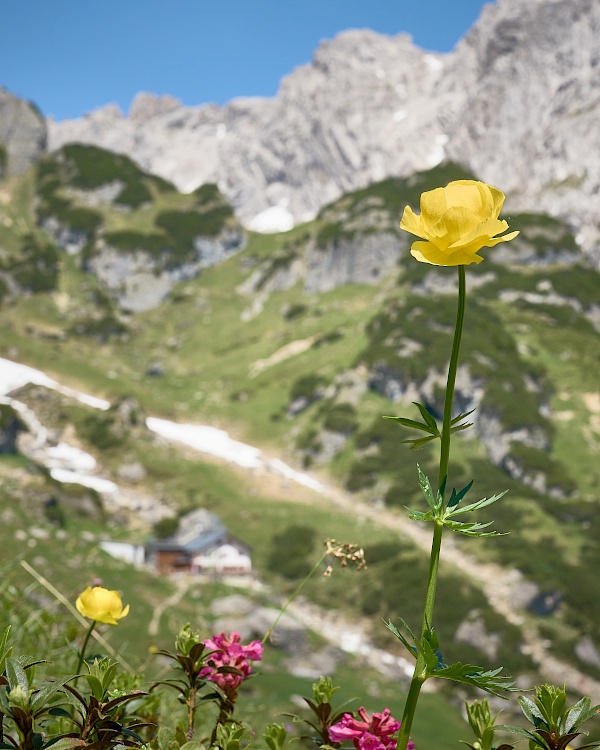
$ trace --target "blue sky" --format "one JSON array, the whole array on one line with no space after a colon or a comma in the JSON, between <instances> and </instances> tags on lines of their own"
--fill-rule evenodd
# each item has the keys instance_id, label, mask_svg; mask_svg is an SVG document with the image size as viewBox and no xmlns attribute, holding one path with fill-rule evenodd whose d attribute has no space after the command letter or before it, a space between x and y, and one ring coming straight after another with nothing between
<instances>
[{"instance_id":1,"label":"blue sky","mask_svg":"<svg viewBox=\"0 0 600 750\"><path fill-rule=\"evenodd\" d=\"M126 111L138 90L175 96L188 106L212 102L222 104L237 96L274 96L282 77L299 65L309 61L320 40L330 38L344 29L366 27L391 35L407 31L422 48L443 52L451 50L478 17L485 0L3 0L1 10L3 32L0 47L0 85L21 97L34 101L46 115L61 119L77 117L112 101Z\"/></svg>"}]
</instances>

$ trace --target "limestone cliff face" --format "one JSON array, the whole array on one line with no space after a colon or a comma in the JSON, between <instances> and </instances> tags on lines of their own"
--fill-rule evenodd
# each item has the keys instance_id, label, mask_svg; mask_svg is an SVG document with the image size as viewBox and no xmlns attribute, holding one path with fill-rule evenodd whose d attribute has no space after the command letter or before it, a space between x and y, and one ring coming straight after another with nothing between
<instances>
[{"instance_id":1,"label":"limestone cliff face","mask_svg":"<svg viewBox=\"0 0 600 750\"><path fill-rule=\"evenodd\" d=\"M17 98L0 87L0 178L5 174L20 174L45 151L47 138L46 123L40 113L29 103Z\"/></svg>"},{"instance_id":2,"label":"limestone cliff face","mask_svg":"<svg viewBox=\"0 0 600 750\"><path fill-rule=\"evenodd\" d=\"M596 263L600 263L598 193L600 189L600 54L597 40L600 33L600 4L594 0L501 0L485 6L480 19L452 53L445 55L430 54L416 47L407 36L386 37L367 30L346 32L320 45L311 63L298 68L283 80L276 98L236 99L223 108L213 105L185 108L172 98L139 94L126 117L113 104L76 121L49 122L50 148L72 141L88 142L131 155L146 170L162 175L186 192L207 181L217 181L244 223L256 229L282 228L314 216L321 207L348 191L392 175L403 176L452 158L507 192L507 209L542 210L568 220L578 234L578 242Z\"/></svg>"}]
</instances>

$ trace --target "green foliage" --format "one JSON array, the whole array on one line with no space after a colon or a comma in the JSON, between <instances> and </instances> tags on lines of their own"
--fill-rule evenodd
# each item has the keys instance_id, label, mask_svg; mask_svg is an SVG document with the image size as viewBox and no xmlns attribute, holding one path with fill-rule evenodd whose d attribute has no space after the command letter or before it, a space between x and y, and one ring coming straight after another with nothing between
<instances>
[{"instance_id":1,"label":"green foliage","mask_svg":"<svg viewBox=\"0 0 600 750\"><path fill-rule=\"evenodd\" d=\"M418 656L422 659L424 672L419 676L422 681L432 677L445 679L473 686L498 697L505 698L504 692L515 691L514 682L507 676L502 675L503 667L492 670L485 670L481 667L459 662L449 665L445 665L436 631L432 628L427 628L421 639L417 638L403 619L402 624L409 633L412 643L389 621L386 626L406 648L411 656Z\"/></svg>"},{"instance_id":2,"label":"green foliage","mask_svg":"<svg viewBox=\"0 0 600 750\"><path fill-rule=\"evenodd\" d=\"M233 215L233 210L229 204L223 204L202 212L194 211L174 211L158 213L155 222L158 227L164 230L175 243L178 248L190 248L197 237L214 237L219 234Z\"/></svg>"},{"instance_id":3,"label":"green foliage","mask_svg":"<svg viewBox=\"0 0 600 750\"><path fill-rule=\"evenodd\" d=\"M307 310L307 306L303 304L294 304L285 312L284 316L286 320L293 320L304 314Z\"/></svg>"},{"instance_id":4,"label":"green foliage","mask_svg":"<svg viewBox=\"0 0 600 750\"><path fill-rule=\"evenodd\" d=\"M563 495L573 494L577 489L577 483L570 475L568 469L547 452L513 440L510 445L510 451L505 461L511 459L515 461L521 471L530 481L535 479L538 474L542 474L544 483L550 491L555 491Z\"/></svg>"},{"instance_id":5,"label":"green foliage","mask_svg":"<svg viewBox=\"0 0 600 750\"><path fill-rule=\"evenodd\" d=\"M274 535L267 564L270 571L289 579L296 579L304 577L311 568L312 553L316 542L317 534L316 530L311 526L298 524L289 526L280 533Z\"/></svg>"},{"instance_id":6,"label":"green foliage","mask_svg":"<svg viewBox=\"0 0 600 750\"><path fill-rule=\"evenodd\" d=\"M208 204L222 201L223 197L217 185L213 183L206 183L197 188L192 194L196 199L197 206L204 206Z\"/></svg>"},{"instance_id":7,"label":"green foliage","mask_svg":"<svg viewBox=\"0 0 600 750\"><path fill-rule=\"evenodd\" d=\"M159 233L144 233L127 230L121 231L113 231L104 233L104 239L106 244L122 252L137 252L141 251L157 257L170 253L173 249L170 245L168 238L164 235Z\"/></svg>"},{"instance_id":8,"label":"green foliage","mask_svg":"<svg viewBox=\"0 0 600 750\"><path fill-rule=\"evenodd\" d=\"M0 144L0 180L3 179L6 173L8 160L7 150L3 144Z\"/></svg>"},{"instance_id":9,"label":"green foliage","mask_svg":"<svg viewBox=\"0 0 600 750\"><path fill-rule=\"evenodd\" d=\"M459 504L472 486L473 480L459 491L454 488L446 506L444 508L444 500L445 480L435 494L429 480L417 464L417 470L419 478L419 484L429 506L430 510L426 512L414 510L407 508L408 517L417 521L432 521L445 526L451 530L472 537L484 537L499 536L499 532L491 531L485 532L482 530L488 527L494 522L483 523L475 522L460 522L453 519L458 515L474 512L495 502L503 497L506 492L486 498L466 506L459 507Z\"/></svg>"},{"instance_id":10,"label":"green foliage","mask_svg":"<svg viewBox=\"0 0 600 750\"><path fill-rule=\"evenodd\" d=\"M23 289L36 293L51 291L56 289L60 268L60 251L54 244L42 242L36 235L28 234L23 238L19 256L1 264L2 270L6 270Z\"/></svg>"},{"instance_id":11,"label":"green foliage","mask_svg":"<svg viewBox=\"0 0 600 750\"><path fill-rule=\"evenodd\" d=\"M338 403L325 410L325 416L323 421L323 425L325 429L348 436L356 431L358 424L357 413L355 407L348 403Z\"/></svg>"},{"instance_id":12,"label":"green foliage","mask_svg":"<svg viewBox=\"0 0 600 750\"><path fill-rule=\"evenodd\" d=\"M524 715L534 728L530 730L510 725L496 725L494 729L513 733L523 739L529 740L531 748L542 748L542 750L565 750L574 739L584 733L578 730L599 712L600 706L593 706L590 697L583 697L577 704L565 710L566 698L566 691L564 687L560 688L548 684L535 687L535 700L523 696L519 696L519 704ZM579 744L580 748L594 748L600 746L600 741Z\"/></svg>"},{"instance_id":13,"label":"green foliage","mask_svg":"<svg viewBox=\"0 0 600 750\"><path fill-rule=\"evenodd\" d=\"M69 144L61 149L54 158L60 166L62 172L70 185L83 190L92 190L116 181L122 182L124 186L115 203L136 207L152 198L145 183L155 184L162 190L173 190L173 186L163 179L147 175L130 158L91 145Z\"/></svg>"},{"instance_id":14,"label":"green foliage","mask_svg":"<svg viewBox=\"0 0 600 750\"><path fill-rule=\"evenodd\" d=\"M114 414L109 412L101 412L85 417L82 422L78 424L77 428L79 433L83 439L100 450L107 450L115 448L121 445L125 441L125 436Z\"/></svg>"},{"instance_id":15,"label":"green foliage","mask_svg":"<svg viewBox=\"0 0 600 750\"><path fill-rule=\"evenodd\" d=\"M122 206L127 206L131 208L136 208L152 201L152 195L149 189L142 181L137 180L126 184L115 200L116 203Z\"/></svg>"},{"instance_id":16,"label":"green foliage","mask_svg":"<svg viewBox=\"0 0 600 750\"><path fill-rule=\"evenodd\" d=\"M263 268L259 282L257 287L259 290L264 288L267 284L278 272L286 270L298 256L297 249L294 245L284 247L283 252L276 254L268 259L266 266ZM290 320L303 313L306 308L306 305L295 305L291 316L289 315L290 311L286 312L286 318Z\"/></svg>"},{"instance_id":17,"label":"green foliage","mask_svg":"<svg viewBox=\"0 0 600 750\"><path fill-rule=\"evenodd\" d=\"M178 530L179 524L179 517L166 517L154 523L153 530L154 536L158 539L165 539L173 535Z\"/></svg>"},{"instance_id":18,"label":"green foliage","mask_svg":"<svg viewBox=\"0 0 600 750\"><path fill-rule=\"evenodd\" d=\"M313 401L319 392L326 384L325 378L315 373L310 375L301 377L294 382L290 390L290 400L305 399L310 402Z\"/></svg>"}]
</instances>

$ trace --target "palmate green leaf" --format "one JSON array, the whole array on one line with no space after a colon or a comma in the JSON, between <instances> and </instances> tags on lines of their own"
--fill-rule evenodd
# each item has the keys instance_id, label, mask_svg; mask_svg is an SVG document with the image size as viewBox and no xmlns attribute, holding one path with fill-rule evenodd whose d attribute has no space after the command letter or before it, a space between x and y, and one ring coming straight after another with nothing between
<instances>
[{"instance_id":1,"label":"palmate green leaf","mask_svg":"<svg viewBox=\"0 0 600 750\"><path fill-rule=\"evenodd\" d=\"M492 525L493 521L485 523L472 523L453 521L444 519L443 521L444 525L453 531L472 537L487 538L497 536L505 535L509 532L488 531L490 532L480 531Z\"/></svg>"},{"instance_id":2,"label":"palmate green leaf","mask_svg":"<svg viewBox=\"0 0 600 750\"><path fill-rule=\"evenodd\" d=\"M457 663L435 670L431 676L437 677L474 686L479 688L495 696L507 699L501 692L512 692L520 690L514 687L514 682L510 677L501 675L503 668L501 667L492 670L484 671L482 667L474 665Z\"/></svg>"},{"instance_id":3,"label":"palmate green leaf","mask_svg":"<svg viewBox=\"0 0 600 750\"><path fill-rule=\"evenodd\" d=\"M428 433L429 437L423 440L425 441L417 447L411 447L411 450L419 449L424 444L430 440L441 437L437 423L433 416L428 412L425 406L417 402L412 402L419 410L423 419L423 422L402 417L388 416L382 417L387 420L395 422L407 428L414 429ZM410 440L402 440L403 443L418 442Z\"/></svg>"}]
</instances>

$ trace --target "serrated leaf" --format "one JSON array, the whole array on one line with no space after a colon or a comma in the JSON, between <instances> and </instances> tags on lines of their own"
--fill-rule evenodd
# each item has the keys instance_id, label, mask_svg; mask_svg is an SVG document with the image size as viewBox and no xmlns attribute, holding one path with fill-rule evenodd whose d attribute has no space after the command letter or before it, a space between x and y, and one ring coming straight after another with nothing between
<instances>
[{"instance_id":1,"label":"serrated leaf","mask_svg":"<svg viewBox=\"0 0 600 750\"><path fill-rule=\"evenodd\" d=\"M410 449L412 451L418 451L422 449L426 444L433 440L437 438L437 436L428 436L428 437L417 439L407 439L400 441L403 444L411 444Z\"/></svg>"},{"instance_id":2,"label":"serrated leaf","mask_svg":"<svg viewBox=\"0 0 600 750\"><path fill-rule=\"evenodd\" d=\"M406 418L400 417L387 416L383 416L383 418L389 421L395 422L405 427L418 430L427 432L433 434L430 429L427 425L417 421ZM438 437L435 433L434 437Z\"/></svg>"},{"instance_id":3,"label":"serrated leaf","mask_svg":"<svg viewBox=\"0 0 600 750\"><path fill-rule=\"evenodd\" d=\"M466 423L458 425L457 425L450 428L450 434L453 434L457 432L465 430L474 425L472 424L474 423Z\"/></svg>"},{"instance_id":4,"label":"serrated leaf","mask_svg":"<svg viewBox=\"0 0 600 750\"><path fill-rule=\"evenodd\" d=\"M449 508L457 506L471 488L475 480L471 480L467 485L457 492L453 487L450 499L447 506Z\"/></svg>"},{"instance_id":5,"label":"serrated leaf","mask_svg":"<svg viewBox=\"0 0 600 750\"><path fill-rule=\"evenodd\" d=\"M519 688L514 688L514 683L509 676L501 676L502 667L492 670L484 671L481 667L469 664L464 664L458 662L443 668L435 670L432 676L459 682L477 687L493 695L506 699L506 697L499 691L512 692L519 690Z\"/></svg>"},{"instance_id":6,"label":"serrated leaf","mask_svg":"<svg viewBox=\"0 0 600 750\"><path fill-rule=\"evenodd\" d=\"M448 517L475 511L492 504L503 497L509 490L506 490L498 495L495 495L489 498L484 498L481 500L466 506L460 507L448 514Z\"/></svg>"},{"instance_id":7,"label":"serrated leaf","mask_svg":"<svg viewBox=\"0 0 600 750\"><path fill-rule=\"evenodd\" d=\"M413 510L405 506L407 512L407 516L413 520L420 521L429 521L434 520L431 510L426 512Z\"/></svg>"},{"instance_id":8,"label":"serrated leaf","mask_svg":"<svg viewBox=\"0 0 600 750\"><path fill-rule=\"evenodd\" d=\"M433 435L434 434L440 435L439 430L437 423L435 419L428 411L426 407L418 402L412 402L419 410L425 422L430 429Z\"/></svg>"},{"instance_id":9,"label":"serrated leaf","mask_svg":"<svg viewBox=\"0 0 600 750\"><path fill-rule=\"evenodd\" d=\"M450 423L451 425L452 426L461 421L475 412L475 408L465 413L462 413L452 419Z\"/></svg>"},{"instance_id":10,"label":"serrated leaf","mask_svg":"<svg viewBox=\"0 0 600 750\"><path fill-rule=\"evenodd\" d=\"M439 509L439 505L438 498L435 497L430 483L428 478L421 470L419 465L417 463L417 470L421 489L425 497L427 502L434 514L436 514Z\"/></svg>"},{"instance_id":11,"label":"serrated leaf","mask_svg":"<svg viewBox=\"0 0 600 750\"><path fill-rule=\"evenodd\" d=\"M390 619L389 621L385 622L384 620L386 626L401 642L413 657L417 657L417 648L411 645L401 632L393 625ZM402 620L403 625L407 630L413 639L413 641L416 640L414 635L406 623Z\"/></svg>"},{"instance_id":12,"label":"serrated leaf","mask_svg":"<svg viewBox=\"0 0 600 750\"><path fill-rule=\"evenodd\" d=\"M503 532L493 531L485 532L480 530L490 526L494 522L492 521L483 524L474 522L470 523L447 520L443 519L443 524L453 531L472 537L485 538L496 536L506 535L509 532Z\"/></svg>"}]
</instances>

